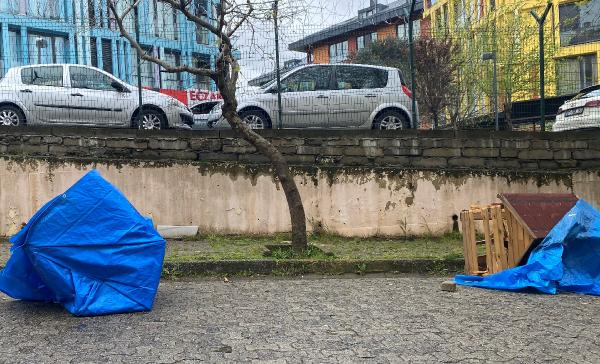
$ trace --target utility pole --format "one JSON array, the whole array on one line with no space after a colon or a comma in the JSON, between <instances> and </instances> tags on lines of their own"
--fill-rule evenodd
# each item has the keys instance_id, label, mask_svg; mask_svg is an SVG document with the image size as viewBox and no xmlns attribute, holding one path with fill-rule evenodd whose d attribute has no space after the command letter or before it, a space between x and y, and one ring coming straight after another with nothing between
<instances>
[{"instance_id":1,"label":"utility pole","mask_svg":"<svg viewBox=\"0 0 600 364\"><path fill-rule=\"evenodd\" d=\"M498 102L497 69L497 58L495 50L494 52L484 53L481 60L485 61L492 60L493 62L493 78L492 82L493 92L494 114L495 126L495 130L499 130L498 106Z\"/></svg>"},{"instance_id":2,"label":"utility pole","mask_svg":"<svg viewBox=\"0 0 600 364\"><path fill-rule=\"evenodd\" d=\"M274 0L273 7L274 30L275 36L275 43L276 69L277 91L278 113L278 128L281 129L283 128L282 112L281 83L280 64L279 44L278 23L278 4L279 0Z\"/></svg>"},{"instance_id":3,"label":"utility pole","mask_svg":"<svg viewBox=\"0 0 600 364\"><path fill-rule=\"evenodd\" d=\"M541 17L533 10L530 11L531 14L535 19L538 24L539 36L539 53L540 61L539 59L540 77L540 127L541 131L545 131L545 81L544 38L544 24L547 16L549 12L552 7L552 3L549 1Z\"/></svg>"},{"instance_id":4,"label":"utility pole","mask_svg":"<svg viewBox=\"0 0 600 364\"><path fill-rule=\"evenodd\" d=\"M140 55L138 51L136 51L137 73L138 98L139 106L139 111L137 117L137 127L140 128L142 127L141 122L142 122L143 112L142 84L141 75L141 59ZM134 7L134 13L135 31L136 43L139 44L140 40L139 15L138 11L138 7L137 3Z\"/></svg>"},{"instance_id":5,"label":"utility pole","mask_svg":"<svg viewBox=\"0 0 600 364\"><path fill-rule=\"evenodd\" d=\"M419 123L417 119L417 103L416 76L414 56L413 24L412 15L414 11L416 3L416 0L411 0L411 4L409 13L407 18L409 23L408 22L409 40L409 59L411 76L412 106L412 127L415 129L419 127Z\"/></svg>"}]
</instances>

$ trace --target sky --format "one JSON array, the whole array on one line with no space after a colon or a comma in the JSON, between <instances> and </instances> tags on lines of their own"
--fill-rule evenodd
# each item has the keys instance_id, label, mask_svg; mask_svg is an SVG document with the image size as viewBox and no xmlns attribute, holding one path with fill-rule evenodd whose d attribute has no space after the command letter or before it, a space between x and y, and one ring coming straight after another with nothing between
<instances>
[{"instance_id":1,"label":"sky","mask_svg":"<svg viewBox=\"0 0 600 364\"><path fill-rule=\"evenodd\" d=\"M284 18L280 20L280 50L281 66L284 61L296 58L303 59L307 56L303 53L288 51L288 44L327 27L357 16L358 10L369 6L370 0L280 0ZM248 80L252 79L275 68L275 47L273 25L272 21L252 22L252 27L248 26L237 33L239 37L237 44L241 54L241 72L239 82L241 87L245 86ZM386 4L392 0L379 0L381 4ZM286 11L293 14L286 17Z\"/></svg>"}]
</instances>

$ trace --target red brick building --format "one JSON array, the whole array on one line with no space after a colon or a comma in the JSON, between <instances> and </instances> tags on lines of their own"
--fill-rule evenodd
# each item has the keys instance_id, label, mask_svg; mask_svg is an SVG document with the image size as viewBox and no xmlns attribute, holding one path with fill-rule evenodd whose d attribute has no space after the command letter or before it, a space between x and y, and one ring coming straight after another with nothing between
<instances>
[{"instance_id":1,"label":"red brick building","mask_svg":"<svg viewBox=\"0 0 600 364\"><path fill-rule=\"evenodd\" d=\"M408 39L408 16L410 9L410 0L399 0L386 5L379 3L375 0L370 0L369 7L359 10L357 16L353 18L308 36L289 45L290 50L306 53L307 63L336 63L345 62L352 54L365 47L374 41L394 37ZM423 5L422 1L418 0L412 16L415 35L427 34L429 30L428 23L422 20Z\"/></svg>"}]
</instances>

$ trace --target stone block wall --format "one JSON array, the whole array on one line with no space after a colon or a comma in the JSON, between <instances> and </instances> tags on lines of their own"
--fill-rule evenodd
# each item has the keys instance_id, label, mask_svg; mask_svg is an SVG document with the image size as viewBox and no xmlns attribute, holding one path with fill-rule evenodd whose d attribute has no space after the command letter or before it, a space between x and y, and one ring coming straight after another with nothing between
<instances>
[{"instance_id":1,"label":"stone block wall","mask_svg":"<svg viewBox=\"0 0 600 364\"><path fill-rule=\"evenodd\" d=\"M472 169L528 171L559 171L600 167L600 131L590 131L566 133L539 133L472 131L404 131L382 132L377 131L270 130L261 132L284 154L291 165L317 166L362 167L374 168L379 167L410 169ZM161 160L211 162L218 161L252 164L268 164L267 159L256 151L253 147L230 131L167 131L153 132L129 130L75 128L35 128L2 128L0 135L0 155L100 160Z\"/></svg>"}]
</instances>

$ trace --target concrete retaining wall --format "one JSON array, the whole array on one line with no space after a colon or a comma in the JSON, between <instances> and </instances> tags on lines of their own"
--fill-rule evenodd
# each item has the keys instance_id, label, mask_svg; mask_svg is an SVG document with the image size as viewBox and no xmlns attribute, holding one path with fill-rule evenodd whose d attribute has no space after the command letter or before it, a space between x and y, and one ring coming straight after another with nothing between
<instances>
[{"instance_id":1,"label":"concrete retaining wall","mask_svg":"<svg viewBox=\"0 0 600 364\"><path fill-rule=\"evenodd\" d=\"M371 235L436 234L451 230L453 216L473 203L487 203L495 201L498 192L574 192L600 208L600 132L553 134L436 131L383 133L334 131L288 131L266 131L265 135L278 145L291 163L304 200L310 226L345 235L364 236ZM265 159L231 132L156 132L71 128L2 128L0 138L0 235L13 234L44 203L67 188L89 169L95 168L123 191L143 214L151 215L157 224L199 224L202 231L234 233L271 233L289 230L289 217L284 197Z\"/></svg>"}]
</instances>

